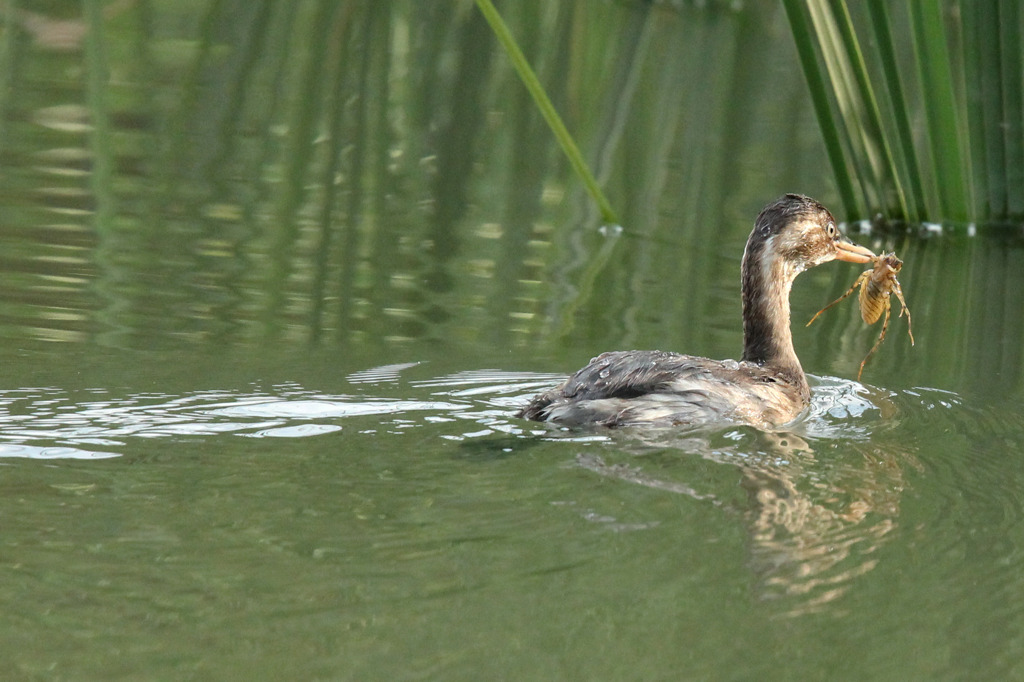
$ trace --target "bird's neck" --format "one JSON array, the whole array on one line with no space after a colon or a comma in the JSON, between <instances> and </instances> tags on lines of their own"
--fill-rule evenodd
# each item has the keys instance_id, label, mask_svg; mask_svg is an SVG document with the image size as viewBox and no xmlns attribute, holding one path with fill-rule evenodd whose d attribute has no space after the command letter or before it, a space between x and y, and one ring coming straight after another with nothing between
<instances>
[{"instance_id":1,"label":"bird's neck","mask_svg":"<svg viewBox=\"0 0 1024 682\"><path fill-rule=\"evenodd\" d=\"M768 243L748 244L743 260L742 287L744 342L743 360L769 367L799 386L806 387L806 378L794 349L790 325L790 303L789 298L792 284L799 271L780 258L772 258Z\"/></svg>"}]
</instances>

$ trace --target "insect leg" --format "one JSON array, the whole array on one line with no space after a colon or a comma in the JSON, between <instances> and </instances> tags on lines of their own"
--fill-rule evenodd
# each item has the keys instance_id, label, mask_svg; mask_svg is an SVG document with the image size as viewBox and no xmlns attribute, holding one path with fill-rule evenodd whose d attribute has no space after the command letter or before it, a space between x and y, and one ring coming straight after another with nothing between
<instances>
[{"instance_id":1,"label":"insect leg","mask_svg":"<svg viewBox=\"0 0 1024 682\"><path fill-rule=\"evenodd\" d=\"M862 273L848 290L838 298L817 312L805 326L810 326L821 314L846 298L859 286L863 284L866 280L871 271L867 271Z\"/></svg>"},{"instance_id":2,"label":"insect leg","mask_svg":"<svg viewBox=\"0 0 1024 682\"><path fill-rule=\"evenodd\" d=\"M888 297L886 298L885 307L885 314L882 329L878 339L862 361L859 370L857 379L859 382L865 365L868 360L884 340L890 320L890 314L891 308Z\"/></svg>"},{"instance_id":3,"label":"insect leg","mask_svg":"<svg viewBox=\"0 0 1024 682\"><path fill-rule=\"evenodd\" d=\"M914 338L912 332L912 327L910 311L905 302L901 287L898 281L894 280L894 291L901 305L900 317L905 312L908 319L908 332L913 347L914 344Z\"/></svg>"}]
</instances>

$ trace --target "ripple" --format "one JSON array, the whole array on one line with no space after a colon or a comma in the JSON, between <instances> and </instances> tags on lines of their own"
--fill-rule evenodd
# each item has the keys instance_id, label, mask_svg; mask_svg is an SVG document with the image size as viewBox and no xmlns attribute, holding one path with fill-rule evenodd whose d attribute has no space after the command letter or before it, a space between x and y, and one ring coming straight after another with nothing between
<instances>
[{"instance_id":1,"label":"ripple","mask_svg":"<svg viewBox=\"0 0 1024 682\"><path fill-rule=\"evenodd\" d=\"M465 371L442 377L412 382L415 387L449 389L435 392L435 394L461 398L474 398L480 396L490 396L489 403L503 407L518 408L528 396L566 380L566 375L524 372L513 372L491 369Z\"/></svg>"},{"instance_id":2,"label":"ripple","mask_svg":"<svg viewBox=\"0 0 1024 682\"><path fill-rule=\"evenodd\" d=\"M385 365L355 372L348 375L347 380L351 383L367 383L371 384L384 383L394 383L398 381L401 372L407 369L418 366L420 362L410 362L406 363L398 363Z\"/></svg>"},{"instance_id":3,"label":"ripple","mask_svg":"<svg viewBox=\"0 0 1024 682\"><path fill-rule=\"evenodd\" d=\"M208 414L222 416L305 418L343 417L389 414L422 411L455 411L467 408L469 406L445 402L405 400L361 400L357 401L323 400L258 400L243 400L235 404L208 410Z\"/></svg>"},{"instance_id":4,"label":"ripple","mask_svg":"<svg viewBox=\"0 0 1024 682\"><path fill-rule=\"evenodd\" d=\"M93 460L98 459L106 459L120 457L118 453L99 451L92 451L69 447L41 447L19 444L0 444L0 458L20 458L50 460L59 459Z\"/></svg>"},{"instance_id":5,"label":"ripple","mask_svg":"<svg viewBox=\"0 0 1024 682\"><path fill-rule=\"evenodd\" d=\"M242 434L250 437L263 438L267 437L282 438L299 438L319 435L337 432L342 430L342 426L329 424L302 424L304 425L290 426L261 430L250 434Z\"/></svg>"},{"instance_id":6,"label":"ripple","mask_svg":"<svg viewBox=\"0 0 1024 682\"><path fill-rule=\"evenodd\" d=\"M295 383L284 383L265 391L204 390L180 395L158 392L118 395L104 389L90 387L73 392L51 387L16 388L0 391L0 439L12 443L8 451L0 456L97 458L116 454L89 454L91 450L53 450L53 443L76 445L124 446L130 439L233 435L261 438L305 438L341 432L340 420L389 416L391 424L398 429L471 420L474 425L464 437L472 438L496 431L514 432L505 412L491 409L473 410L474 402L412 397L390 398L360 395L327 395L309 390Z\"/></svg>"}]
</instances>

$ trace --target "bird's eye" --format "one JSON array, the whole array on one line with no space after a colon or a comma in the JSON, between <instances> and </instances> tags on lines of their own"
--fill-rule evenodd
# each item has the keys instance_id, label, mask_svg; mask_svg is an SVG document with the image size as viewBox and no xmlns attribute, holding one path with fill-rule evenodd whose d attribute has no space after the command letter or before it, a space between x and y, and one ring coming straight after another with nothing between
<instances>
[{"instance_id":1,"label":"bird's eye","mask_svg":"<svg viewBox=\"0 0 1024 682\"><path fill-rule=\"evenodd\" d=\"M837 230L836 225L832 222L828 222L826 229L827 233L830 238L835 238L837 235Z\"/></svg>"}]
</instances>

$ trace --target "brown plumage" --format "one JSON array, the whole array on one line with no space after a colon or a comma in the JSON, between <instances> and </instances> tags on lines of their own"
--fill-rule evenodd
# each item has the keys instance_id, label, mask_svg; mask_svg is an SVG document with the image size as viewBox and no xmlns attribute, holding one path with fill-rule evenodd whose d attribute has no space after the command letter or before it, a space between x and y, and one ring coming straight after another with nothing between
<instances>
[{"instance_id":1,"label":"brown plumage","mask_svg":"<svg viewBox=\"0 0 1024 682\"><path fill-rule=\"evenodd\" d=\"M791 342L789 293L795 277L805 269L835 259L861 263L871 262L873 253L842 238L828 209L806 196L788 194L768 205L757 218L746 245L741 270L743 312L744 350L741 361L721 361L660 351L618 351L601 354L559 386L536 396L518 413L519 417L568 425L647 426L695 425L728 420L767 428L793 420L809 402L809 386Z\"/></svg>"}]
</instances>

